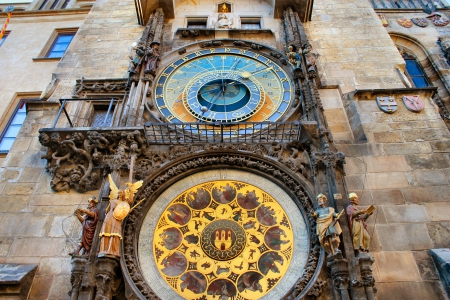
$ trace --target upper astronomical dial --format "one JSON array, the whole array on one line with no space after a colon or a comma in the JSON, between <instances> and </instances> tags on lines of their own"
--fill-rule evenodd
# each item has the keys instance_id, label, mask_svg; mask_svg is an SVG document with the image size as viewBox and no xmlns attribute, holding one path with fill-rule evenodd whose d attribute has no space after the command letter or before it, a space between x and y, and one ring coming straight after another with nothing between
<instances>
[{"instance_id":1,"label":"upper astronomical dial","mask_svg":"<svg viewBox=\"0 0 450 300\"><path fill-rule=\"evenodd\" d=\"M292 94L292 85L289 78L282 68L270 59L254 52L235 48L214 48L191 53L177 60L168 66L160 76L157 82L155 92L156 103L159 110L171 123L196 122L200 121L209 122L232 122L245 121L249 122L276 121L282 116L289 106Z\"/></svg>"}]
</instances>

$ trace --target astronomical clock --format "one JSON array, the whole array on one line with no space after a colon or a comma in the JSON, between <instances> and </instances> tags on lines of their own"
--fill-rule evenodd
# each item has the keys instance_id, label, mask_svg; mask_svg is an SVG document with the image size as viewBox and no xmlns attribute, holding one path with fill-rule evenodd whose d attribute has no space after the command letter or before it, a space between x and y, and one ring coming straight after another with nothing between
<instances>
[{"instance_id":1,"label":"astronomical clock","mask_svg":"<svg viewBox=\"0 0 450 300\"><path fill-rule=\"evenodd\" d=\"M155 99L158 110L170 123L201 122L219 123L278 121L290 106L293 90L291 81L285 70L273 60L253 51L235 48L219 47L221 48L202 49L179 58L168 65L159 77L155 89Z\"/></svg>"},{"instance_id":2,"label":"astronomical clock","mask_svg":"<svg viewBox=\"0 0 450 300\"><path fill-rule=\"evenodd\" d=\"M272 142L262 141L250 145L233 143L168 145L169 161L160 165L145 181L146 188L141 197L149 199L137 212L132 212L124 230L133 236L124 240L125 266L138 294L150 299L154 296L164 299L275 299L303 297L314 284L323 256L311 238L312 226L308 215L313 208L311 186L292 172L288 163L287 167L272 157L279 153L279 159L289 158L293 164L300 163L301 157L293 150ZM286 121L293 112L296 86L292 78L293 73L283 56L247 47L233 47L233 41L225 41L220 46L206 47L195 44L186 47L186 52L179 55L173 52L165 56L152 83L153 109L171 130L183 134L183 130L192 133L202 124L201 130L210 130L216 133L218 128L226 127L240 137L270 132L272 123ZM156 154L146 160L156 160L165 155ZM255 132L254 124L261 124Z\"/></svg>"}]
</instances>

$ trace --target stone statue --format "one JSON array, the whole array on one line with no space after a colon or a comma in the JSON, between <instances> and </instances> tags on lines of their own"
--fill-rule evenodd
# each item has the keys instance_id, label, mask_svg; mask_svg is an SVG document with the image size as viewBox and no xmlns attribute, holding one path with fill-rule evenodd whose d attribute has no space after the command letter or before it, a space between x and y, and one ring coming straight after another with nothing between
<instances>
[{"instance_id":1,"label":"stone statue","mask_svg":"<svg viewBox=\"0 0 450 300\"><path fill-rule=\"evenodd\" d=\"M224 13L219 13L217 22L215 24L216 28L226 28L231 29L233 24L233 20L230 21Z\"/></svg>"},{"instance_id":2,"label":"stone statue","mask_svg":"<svg viewBox=\"0 0 450 300\"><path fill-rule=\"evenodd\" d=\"M312 45L308 43L303 46L303 50L302 52L305 58L306 64L306 68L308 73L311 72L316 72L316 60L319 56L320 55L313 52L312 51Z\"/></svg>"},{"instance_id":3,"label":"stone statue","mask_svg":"<svg viewBox=\"0 0 450 300\"><path fill-rule=\"evenodd\" d=\"M134 57L132 59L130 55L131 62L130 60L130 62L129 73L134 74L139 73L143 58L145 54L145 49L142 45L138 45L136 49L136 53Z\"/></svg>"},{"instance_id":4,"label":"stone statue","mask_svg":"<svg viewBox=\"0 0 450 300\"><path fill-rule=\"evenodd\" d=\"M354 193L350 193L349 196L350 204L347 206L346 211L348 217L353 243L353 247L356 255L357 254L362 251L367 252L369 251L370 241L370 236L367 230L367 226L365 222L375 209L376 208L372 205L366 210L358 210L357 206L358 202L358 196Z\"/></svg>"},{"instance_id":5,"label":"stone statue","mask_svg":"<svg viewBox=\"0 0 450 300\"><path fill-rule=\"evenodd\" d=\"M325 207L325 202L327 199L325 195L319 194L316 198L319 208L311 213L314 218L316 218L316 232L319 238L320 243L324 250L330 255L334 255L341 252L338 248L339 248L340 240L339 236L342 231L338 220L343 213L344 209L340 214L335 213L335 209L332 207Z\"/></svg>"},{"instance_id":6,"label":"stone statue","mask_svg":"<svg viewBox=\"0 0 450 300\"><path fill-rule=\"evenodd\" d=\"M158 62L160 59L159 49L160 43L155 41L154 41L150 44L150 48L147 52L145 56L146 68L144 72L145 74L149 73L155 75L157 67L158 67Z\"/></svg>"},{"instance_id":7,"label":"stone statue","mask_svg":"<svg viewBox=\"0 0 450 300\"><path fill-rule=\"evenodd\" d=\"M126 183L127 187L125 190L119 190L109 174L108 178L110 185L110 203L106 211L106 215L100 233L100 245L99 256L107 255L120 256L120 241L122 238L122 221L128 214L131 211L130 206L133 202L135 193L142 186L143 182L142 180L135 183L128 182Z\"/></svg>"},{"instance_id":8,"label":"stone statue","mask_svg":"<svg viewBox=\"0 0 450 300\"><path fill-rule=\"evenodd\" d=\"M80 240L78 244L76 249L69 255L78 255L81 250L84 249L84 254L85 256L89 255L91 248L99 215L99 211L96 206L98 202L95 196L91 196L88 200L88 208L86 209L78 208L74 213L74 214L82 224L82 228Z\"/></svg>"},{"instance_id":9,"label":"stone statue","mask_svg":"<svg viewBox=\"0 0 450 300\"><path fill-rule=\"evenodd\" d=\"M299 54L296 51L295 53L295 49L293 45L289 45L287 51L287 55L289 62L292 66L295 69L299 68L301 64L301 62Z\"/></svg>"}]
</instances>

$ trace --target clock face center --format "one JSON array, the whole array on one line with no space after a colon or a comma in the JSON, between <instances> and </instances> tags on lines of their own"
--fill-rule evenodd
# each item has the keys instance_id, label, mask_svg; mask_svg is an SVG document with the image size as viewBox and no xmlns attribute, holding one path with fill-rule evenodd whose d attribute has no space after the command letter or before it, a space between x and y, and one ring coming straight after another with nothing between
<instances>
[{"instance_id":1,"label":"clock face center","mask_svg":"<svg viewBox=\"0 0 450 300\"><path fill-rule=\"evenodd\" d=\"M197 97L202 98L206 101L213 105L228 105L233 104L244 98L249 92L248 88L242 83L238 81L227 79L218 79L207 83L200 88Z\"/></svg>"}]
</instances>

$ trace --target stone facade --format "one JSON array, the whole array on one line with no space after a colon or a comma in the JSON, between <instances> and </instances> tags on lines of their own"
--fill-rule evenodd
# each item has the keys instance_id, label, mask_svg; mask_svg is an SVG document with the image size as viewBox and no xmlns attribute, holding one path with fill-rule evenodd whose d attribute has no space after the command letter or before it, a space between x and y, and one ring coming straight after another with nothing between
<instances>
[{"instance_id":1,"label":"stone facade","mask_svg":"<svg viewBox=\"0 0 450 300\"><path fill-rule=\"evenodd\" d=\"M164 191L185 177L216 168L251 172L280 187L293 199L288 207L298 207L307 225L310 248L304 274L290 275L289 286L281 286L272 298L351 299L446 299L445 290L428 250L450 247L450 205L448 200L450 177L450 135L445 117L449 99L450 69L437 38L450 35L448 27L401 27L396 20L400 18L421 18L429 15L417 10L375 10L369 1L337 0L314 0L310 22L296 24L295 12L288 9L283 17L274 18L273 7L265 1L231 1L233 10L227 17L233 20L233 29L212 29L218 17L217 1L203 0L176 2L174 18L164 18L160 24L157 11L147 26L138 25L135 2L124 0L97 0L90 11L45 15L20 13L7 29L14 33L0 49L0 61L15 68L0 71L1 79L15 84L1 86L0 113L4 121L16 95L43 91L55 72L60 81L48 101L28 102L26 119L0 170L0 264L32 264L38 267L26 299L97 299L164 298L165 292L152 291L150 283L140 273L135 246L138 242L150 247L134 229L143 225L143 218ZM279 145L263 142L213 143L189 145L146 144L144 122L170 125L155 107L155 80L165 67L185 53L212 48L214 40L228 47L252 50L272 58L287 70L286 45L293 44L300 48L308 41L317 55L314 72L307 72L305 58L302 71L290 72L297 91L291 108L281 122L300 121L303 140ZM95 238L90 256L70 257L78 239L80 225L72 212L86 204L88 196L93 195L100 199L100 229L108 202L109 187L105 175L111 171L121 184L127 181L131 155L136 155L136 179L145 179L144 190L138 194L147 200L124 221L121 259L109 257L96 258L99 240ZM347 218L342 217L341 254L331 257L320 251L310 211L316 205L314 198L319 193L326 194L338 212L349 204L348 192L355 192L360 198L359 207L377 206L376 212L368 220L368 231L371 236L370 254L354 255ZM73 129L62 112L56 127L52 129L59 107L59 99L117 98L113 113L113 127L89 128L91 102L69 101L66 107L69 118L77 124ZM61 61L32 61L41 51L48 36L57 28L79 27L78 32ZM154 40L160 41L160 65L155 76L145 74L129 75L130 61L138 42L150 44ZM434 87L422 88L406 87L398 70L405 72L405 62L400 53L402 49L414 54ZM58 171L80 165L86 168L91 161L100 180L83 185ZM408 110L402 102L402 96L419 95L425 105L419 114ZM376 102L377 97L394 97L398 109L391 115L381 111ZM244 30L239 27L241 17L261 17L261 30ZM188 18L206 18L208 28L195 31L187 27ZM67 159L56 160L70 143L72 151ZM376 12L385 13L389 27L383 27ZM297 151L309 157L308 161L298 158ZM87 152L82 161L75 153ZM120 140L124 143L124 153L120 152ZM91 131L98 132L99 136L88 136ZM110 143L102 148L100 140ZM54 131L60 135L52 141ZM212 41L206 48L200 44Z\"/></svg>"}]
</instances>

